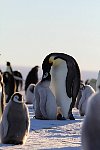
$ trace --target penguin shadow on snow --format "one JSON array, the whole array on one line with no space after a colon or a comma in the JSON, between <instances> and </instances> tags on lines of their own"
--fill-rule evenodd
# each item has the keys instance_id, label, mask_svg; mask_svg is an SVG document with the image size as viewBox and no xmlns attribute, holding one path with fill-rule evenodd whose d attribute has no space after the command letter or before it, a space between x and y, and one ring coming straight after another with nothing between
<instances>
[{"instance_id":1,"label":"penguin shadow on snow","mask_svg":"<svg viewBox=\"0 0 100 150\"><path fill-rule=\"evenodd\" d=\"M64 120L45 120L35 119L34 116L35 113L33 108L32 105L28 105L29 112L30 116L30 132L34 131L35 132L39 132L39 130L44 129L55 129L56 130L57 127L61 126L70 125L75 123L79 123L84 119L79 116L79 112L74 110L73 112L75 119L76 120L68 120L70 119ZM53 131L55 132L57 131Z\"/></svg>"},{"instance_id":2,"label":"penguin shadow on snow","mask_svg":"<svg viewBox=\"0 0 100 150\"><path fill-rule=\"evenodd\" d=\"M76 123L80 122L78 123L80 123L82 119L81 118L77 120L42 120L31 118L30 119L30 132L34 131L38 132L38 130L45 129L52 129L60 126L69 125Z\"/></svg>"}]
</instances>

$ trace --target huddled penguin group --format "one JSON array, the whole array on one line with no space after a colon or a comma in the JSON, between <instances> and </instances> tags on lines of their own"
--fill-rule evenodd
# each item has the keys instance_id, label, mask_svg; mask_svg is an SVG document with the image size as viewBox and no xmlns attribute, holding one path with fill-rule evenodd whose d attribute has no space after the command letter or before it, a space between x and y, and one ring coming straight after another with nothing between
<instances>
[{"instance_id":1,"label":"huddled penguin group","mask_svg":"<svg viewBox=\"0 0 100 150\"><path fill-rule=\"evenodd\" d=\"M28 106L25 104L32 104L35 114L35 119L48 120L66 120L68 119L73 120L75 119L73 115L72 110L74 107L79 93L81 88L80 83L81 80L80 69L76 60L72 56L62 53L51 53L45 57L42 64L42 69L38 66L33 67L29 73L26 78L25 85L25 95L26 101L24 100L23 95L19 92L13 91L14 87L9 91L9 87L5 83L9 81L11 83L15 83L14 80L13 72L8 61L7 64L7 71L2 74L0 71L0 134L1 142L5 144L24 144L26 141L29 134L30 126L30 122ZM87 85L84 89L83 93L81 93L80 98L79 107L78 107L80 115L85 115L83 123L81 132L82 148L85 150L100 150L99 138L100 134L100 126L99 128L100 121L99 117L100 113L100 108L99 110L100 102L100 73L99 71L97 82L96 84L97 92L94 91L91 86ZM82 105L85 104L86 111L83 111ZM5 95L9 96L9 100L6 101ZM13 80L10 80L10 75L12 75ZM86 102L83 98L87 95ZM87 91L88 95L84 93ZM40 73L41 77L38 77ZM4 83L5 85L5 91L4 88ZM14 93L10 93L12 91ZM9 92L10 96L8 94Z\"/></svg>"}]
</instances>

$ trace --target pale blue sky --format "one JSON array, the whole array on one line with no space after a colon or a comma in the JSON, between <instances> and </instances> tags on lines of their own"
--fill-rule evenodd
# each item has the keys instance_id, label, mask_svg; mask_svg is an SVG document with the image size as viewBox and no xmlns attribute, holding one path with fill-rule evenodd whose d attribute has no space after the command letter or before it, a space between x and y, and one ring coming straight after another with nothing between
<instances>
[{"instance_id":1,"label":"pale blue sky","mask_svg":"<svg viewBox=\"0 0 100 150\"><path fill-rule=\"evenodd\" d=\"M13 65L32 66L37 65L41 65L43 60L46 55L52 52L63 52L68 54L74 57L77 61L79 65L81 70L100 70L100 0L0 0L0 53L2 54L0 57L0 64L6 64L6 61L10 61Z\"/></svg>"}]
</instances>

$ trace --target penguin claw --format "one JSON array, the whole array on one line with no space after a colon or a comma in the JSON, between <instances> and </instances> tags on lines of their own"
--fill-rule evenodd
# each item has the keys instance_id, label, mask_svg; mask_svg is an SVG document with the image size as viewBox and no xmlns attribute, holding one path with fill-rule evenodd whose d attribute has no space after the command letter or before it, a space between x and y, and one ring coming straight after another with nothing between
<instances>
[{"instance_id":1,"label":"penguin claw","mask_svg":"<svg viewBox=\"0 0 100 150\"><path fill-rule=\"evenodd\" d=\"M60 114L57 115L57 120L66 120L65 117L64 117Z\"/></svg>"},{"instance_id":2,"label":"penguin claw","mask_svg":"<svg viewBox=\"0 0 100 150\"><path fill-rule=\"evenodd\" d=\"M69 113L68 119L72 120L76 120L75 119L72 113L70 115Z\"/></svg>"}]
</instances>

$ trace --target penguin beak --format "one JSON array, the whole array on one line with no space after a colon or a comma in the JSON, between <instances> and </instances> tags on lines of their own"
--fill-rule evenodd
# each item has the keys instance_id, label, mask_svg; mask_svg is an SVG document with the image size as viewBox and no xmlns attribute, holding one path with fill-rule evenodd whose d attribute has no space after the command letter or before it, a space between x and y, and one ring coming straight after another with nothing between
<instances>
[{"instance_id":1,"label":"penguin beak","mask_svg":"<svg viewBox=\"0 0 100 150\"><path fill-rule=\"evenodd\" d=\"M61 62L62 64L62 58L61 58L58 56L51 56L49 59L49 63L52 63L52 65L56 66L60 64Z\"/></svg>"},{"instance_id":2,"label":"penguin beak","mask_svg":"<svg viewBox=\"0 0 100 150\"><path fill-rule=\"evenodd\" d=\"M49 63L52 64L53 64L53 62L55 58L56 57L52 56L49 58Z\"/></svg>"}]
</instances>

